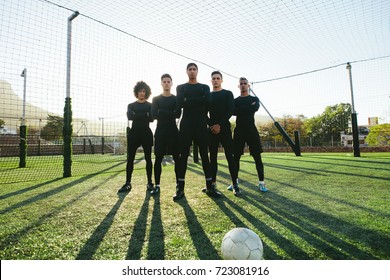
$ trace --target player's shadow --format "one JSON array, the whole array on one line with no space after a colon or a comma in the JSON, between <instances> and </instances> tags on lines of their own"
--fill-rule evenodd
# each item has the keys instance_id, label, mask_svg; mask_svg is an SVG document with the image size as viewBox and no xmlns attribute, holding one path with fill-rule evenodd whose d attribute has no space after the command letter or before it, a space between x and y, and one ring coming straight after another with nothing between
<instances>
[{"instance_id":1,"label":"player's shadow","mask_svg":"<svg viewBox=\"0 0 390 280\"><path fill-rule=\"evenodd\" d=\"M117 213L127 194L125 195L118 195L118 200L115 204L110 211L102 221L84 245L76 257L77 260L87 260L91 259L96 252L100 245L100 244L111 226Z\"/></svg>"},{"instance_id":2,"label":"player's shadow","mask_svg":"<svg viewBox=\"0 0 390 280\"><path fill-rule=\"evenodd\" d=\"M267 225L245 210L240 206L239 206L227 197L221 197L213 200L220 208L222 212L224 212L226 216L230 218L233 223L238 227L246 227L251 228L248 226L232 211L227 207L226 208L226 203L236 210L237 214L238 213L267 236L269 239L278 244L280 244L281 249L292 255L298 254L308 259L309 257L306 252L305 252L296 246L290 241ZM276 252L266 245L268 244L263 244L266 254L263 256L268 259L280 259ZM201 171L194 168L190 165L188 165L188 170L198 174L203 174ZM230 177L229 175L223 172L219 171L219 175L223 177Z\"/></svg>"},{"instance_id":3,"label":"player's shadow","mask_svg":"<svg viewBox=\"0 0 390 280\"><path fill-rule=\"evenodd\" d=\"M85 191L79 195L71 199L67 202L51 211L46 213L42 216L35 222L25 227L17 232L15 232L6 237L1 240L0 245L0 250L3 250L13 244L18 240L23 238L23 236L27 236L30 232L38 228L48 220L54 217L73 204L79 201L83 198L92 194L90 193L102 186L105 182L114 178L119 175L116 173L109 177L110 178L105 178L104 181L93 186L92 185ZM75 185L79 183L81 179L84 181L92 177L91 176L87 176L69 183L70 184Z\"/></svg>"},{"instance_id":4,"label":"player's shadow","mask_svg":"<svg viewBox=\"0 0 390 280\"><path fill-rule=\"evenodd\" d=\"M149 237L147 259L152 260L163 260L165 257L164 232L161 215L160 198L160 194L158 194L153 196L154 201L150 232Z\"/></svg>"},{"instance_id":5,"label":"player's shadow","mask_svg":"<svg viewBox=\"0 0 390 280\"><path fill-rule=\"evenodd\" d=\"M43 193L38 194L25 200L12 205L7 208L0 211L0 214L5 214L9 212L25 206L32 203L45 199L51 196L55 195L87 180L88 180L97 175L98 174L90 174L86 176L85 176L53 189L51 189ZM109 170L114 168L123 163L119 163L103 170L102 171L102 172L106 172Z\"/></svg>"},{"instance_id":6,"label":"player's shadow","mask_svg":"<svg viewBox=\"0 0 390 280\"><path fill-rule=\"evenodd\" d=\"M255 224L257 223L257 219L244 210L227 197L223 198L225 199L215 199L214 201L215 203L221 210L231 221L235 226L236 227L250 228L253 227L249 224L242 221L236 214L236 213L231 210L226 206L229 205L233 208L239 213L245 217L252 216L250 223ZM264 251L265 253L264 258L267 259L275 259L279 258L277 253L265 243L263 243ZM269 227L267 227L269 232L270 231ZM227 229L226 232L227 232L231 229ZM262 229L264 228L263 226Z\"/></svg>"},{"instance_id":7,"label":"player's shadow","mask_svg":"<svg viewBox=\"0 0 390 280\"><path fill-rule=\"evenodd\" d=\"M40 183L35 185L18 190L10 193L5 194L0 196L0 200L1 200L14 196L26 193L26 192L31 191L37 189L46 185L49 185L56 182L60 180L62 180L62 178L56 178L54 179Z\"/></svg>"},{"instance_id":8,"label":"player's shadow","mask_svg":"<svg viewBox=\"0 0 390 280\"><path fill-rule=\"evenodd\" d=\"M270 240L274 243L278 245L279 248L291 256L300 256L300 259L309 259L309 255L291 241L262 221L238 205L226 196L223 200L213 200L220 208L232 221L235 225L250 228L253 226ZM263 241L264 251L264 259L280 259L280 256L265 243ZM232 211L228 209L225 204L227 204L248 221L250 222L251 226L248 226L240 220L240 223L236 223L237 219L239 219Z\"/></svg>"},{"instance_id":9,"label":"player's shadow","mask_svg":"<svg viewBox=\"0 0 390 280\"><path fill-rule=\"evenodd\" d=\"M321 197L325 200L329 200L334 201L359 209L363 211L370 212L374 215L382 215L384 216L388 214L359 205L356 205L346 200L337 197L326 195L323 193L318 192L308 189L304 189L285 182L278 181L272 178L269 178L268 181L272 182L276 185L282 185L285 187L287 187L295 189L296 191L303 192ZM240 173L250 174L251 176L251 173L245 170L240 170ZM222 172L222 176L225 177L228 175L226 173ZM227 165L220 164L222 165L220 166L227 168Z\"/></svg>"},{"instance_id":10,"label":"player's shadow","mask_svg":"<svg viewBox=\"0 0 390 280\"><path fill-rule=\"evenodd\" d=\"M185 197L180 200L176 203L182 207L187 220L187 222L191 238L196 249L199 259L204 260L214 260L221 259L218 252L209 239L206 234L204 230L198 220L196 216Z\"/></svg>"},{"instance_id":11,"label":"player's shadow","mask_svg":"<svg viewBox=\"0 0 390 280\"><path fill-rule=\"evenodd\" d=\"M244 191L241 198L261 211L283 226L307 242L312 248L316 248L330 259L378 259L373 254L364 251L344 240L335 234L337 227L341 229L346 229L360 234L355 234L349 233L347 237L368 247L381 251L383 255L388 255L390 242L385 242L385 246L377 244L377 240L389 240L389 238L376 231L365 229L338 218L316 210L308 206L272 192L266 193L267 199L259 201L259 194L251 191ZM274 238L273 234L267 226L227 198L223 200L226 201L239 213L253 224L264 234L271 240ZM296 259L306 259L311 258L304 252L300 250L290 250L291 242L279 237L279 240L273 240L279 247L288 253L291 258ZM241 186L252 185L248 181L241 180ZM215 200L222 210L229 215L232 214L227 212L221 206L221 202ZM275 255L274 258L277 259L281 256ZM273 257L267 254L267 258L273 258Z\"/></svg>"},{"instance_id":12,"label":"player's shadow","mask_svg":"<svg viewBox=\"0 0 390 280\"><path fill-rule=\"evenodd\" d=\"M146 191L145 199L141 208L138 216L133 228L129 242L128 249L126 256L126 259L139 260L141 256L141 252L144 244L146 234L147 220L149 210L149 206L150 196L148 191Z\"/></svg>"},{"instance_id":13,"label":"player's shadow","mask_svg":"<svg viewBox=\"0 0 390 280\"><path fill-rule=\"evenodd\" d=\"M311 247L316 248L330 259L378 259L375 256L368 252L362 250L345 239L353 240L357 243L364 244L368 248L374 248L378 251L382 251L384 255L388 255L390 239L379 232L363 228L331 215L321 212L310 207L275 193L268 193L271 199L259 203L256 195L252 193L248 193L246 197L249 202L281 224L310 244ZM383 245L377 244L379 240L387 240ZM342 234L347 238L339 238Z\"/></svg>"}]
</instances>

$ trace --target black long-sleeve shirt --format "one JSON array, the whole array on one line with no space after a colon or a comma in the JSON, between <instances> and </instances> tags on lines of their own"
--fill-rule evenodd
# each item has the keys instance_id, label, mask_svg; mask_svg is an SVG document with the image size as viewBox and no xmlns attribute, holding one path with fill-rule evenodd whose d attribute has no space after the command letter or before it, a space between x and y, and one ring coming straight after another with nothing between
<instances>
[{"instance_id":1,"label":"black long-sleeve shirt","mask_svg":"<svg viewBox=\"0 0 390 280\"><path fill-rule=\"evenodd\" d=\"M140 128L149 127L149 123L153 121L151 109L151 105L152 104L147 101L143 103L137 102L138 101L131 103L128 105L127 114L128 120L132 120L132 128Z\"/></svg>"},{"instance_id":2,"label":"black long-sleeve shirt","mask_svg":"<svg viewBox=\"0 0 390 280\"><path fill-rule=\"evenodd\" d=\"M183 109L183 120L190 120L194 123L207 123L207 115L211 101L210 89L208 85L202 84L201 83L193 84L186 83L181 85L177 86L177 103L178 107L177 111Z\"/></svg>"},{"instance_id":3,"label":"black long-sleeve shirt","mask_svg":"<svg viewBox=\"0 0 390 280\"><path fill-rule=\"evenodd\" d=\"M221 126L230 126L229 120L232 115L234 111L234 97L232 92L228 90L223 89L219 91L215 91L211 92L211 103L209 113L209 119L208 123L210 127L211 126L217 124Z\"/></svg>"},{"instance_id":4,"label":"black long-sleeve shirt","mask_svg":"<svg viewBox=\"0 0 390 280\"><path fill-rule=\"evenodd\" d=\"M152 115L153 119L157 119L157 127L164 126L172 126L170 125L176 126L176 118L180 118L181 112L180 110L176 110L177 108L177 96L173 95L168 96L160 95L153 98L152 103Z\"/></svg>"},{"instance_id":5,"label":"black long-sleeve shirt","mask_svg":"<svg viewBox=\"0 0 390 280\"><path fill-rule=\"evenodd\" d=\"M249 96L241 97L242 96L237 97L234 101L234 115L237 116L236 121L236 127L239 128L247 128L251 126L255 126L255 120L254 116L256 111L258 111L260 104L259 99L256 97L248 95Z\"/></svg>"}]
</instances>

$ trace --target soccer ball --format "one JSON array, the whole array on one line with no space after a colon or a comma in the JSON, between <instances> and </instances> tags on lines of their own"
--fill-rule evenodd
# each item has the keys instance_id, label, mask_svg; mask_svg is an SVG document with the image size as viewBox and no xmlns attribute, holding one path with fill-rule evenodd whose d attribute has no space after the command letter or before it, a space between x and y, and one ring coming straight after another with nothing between
<instances>
[{"instance_id":1,"label":"soccer ball","mask_svg":"<svg viewBox=\"0 0 390 280\"><path fill-rule=\"evenodd\" d=\"M262 242L260 238L256 233L251 230L247 228L235 228L226 233L223 239L221 249L223 259L228 260L261 260L263 256L263 246Z\"/></svg>"}]
</instances>

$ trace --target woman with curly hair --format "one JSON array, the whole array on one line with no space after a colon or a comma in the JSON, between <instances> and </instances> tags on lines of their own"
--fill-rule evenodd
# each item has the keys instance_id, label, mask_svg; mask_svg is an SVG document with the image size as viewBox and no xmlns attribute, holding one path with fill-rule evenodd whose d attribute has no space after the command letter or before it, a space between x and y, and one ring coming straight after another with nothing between
<instances>
[{"instance_id":1,"label":"woman with curly hair","mask_svg":"<svg viewBox=\"0 0 390 280\"><path fill-rule=\"evenodd\" d=\"M151 88L143 81L138 81L133 90L134 95L137 99L136 101L128 105L127 114L128 120L132 121L131 129L128 129L127 138L127 155L126 178L126 182L117 192L130 192L132 187L131 180L134 167L134 160L138 147L142 146L146 163L146 170L148 183L147 184L147 190L151 191L154 189L152 181L152 169L153 167L151 157L153 142L153 134L148 124L153 121L151 110L151 104L147 101L151 94Z\"/></svg>"}]
</instances>

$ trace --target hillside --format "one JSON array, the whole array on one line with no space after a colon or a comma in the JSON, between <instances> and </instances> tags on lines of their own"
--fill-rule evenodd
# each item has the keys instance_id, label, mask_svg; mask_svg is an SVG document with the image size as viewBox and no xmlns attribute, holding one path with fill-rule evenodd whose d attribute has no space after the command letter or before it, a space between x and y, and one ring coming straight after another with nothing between
<instances>
[{"instance_id":1,"label":"hillside","mask_svg":"<svg viewBox=\"0 0 390 280\"><path fill-rule=\"evenodd\" d=\"M267 115L263 115L257 114L255 116L255 122L258 123L265 124L263 123L273 122L271 118Z\"/></svg>"},{"instance_id":2,"label":"hillside","mask_svg":"<svg viewBox=\"0 0 390 280\"><path fill-rule=\"evenodd\" d=\"M11 131L15 131L15 128L20 126L21 122L23 107L23 100L16 94L14 92L10 84L6 81L0 79L0 119L3 119L5 122L5 127ZM48 111L33 105L26 101L25 117L28 125L30 126L39 127L39 119L42 119L41 126L46 124L45 120L47 119L48 114L53 114Z\"/></svg>"}]
</instances>

